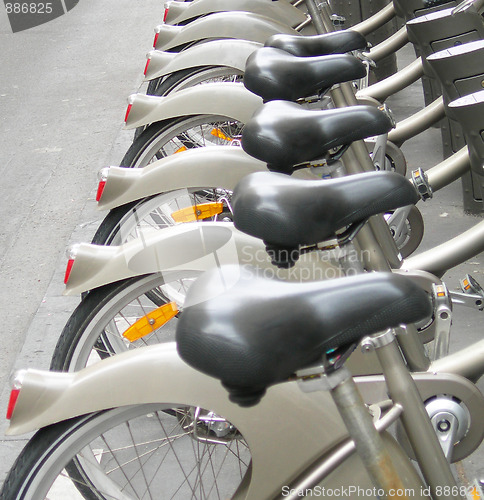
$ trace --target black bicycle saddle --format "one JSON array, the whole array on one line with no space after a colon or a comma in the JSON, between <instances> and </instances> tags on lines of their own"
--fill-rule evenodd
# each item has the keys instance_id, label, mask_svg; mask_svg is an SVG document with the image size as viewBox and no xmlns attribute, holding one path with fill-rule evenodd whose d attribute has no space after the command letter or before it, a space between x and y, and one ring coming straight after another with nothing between
<instances>
[{"instance_id":1,"label":"black bicycle saddle","mask_svg":"<svg viewBox=\"0 0 484 500\"><path fill-rule=\"evenodd\" d=\"M257 172L244 177L235 188L231 202L235 227L250 235L261 239L268 245L291 248L318 243L335 236L336 232L351 224L361 222L373 215L386 212L404 206L416 203L419 197L413 185L404 177L397 173L385 171L376 171L321 181L296 179L285 175L267 172Z\"/></svg>"},{"instance_id":2,"label":"black bicycle saddle","mask_svg":"<svg viewBox=\"0 0 484 500\"><path fill-rule=\"evenodd\" d=\"M392 327L416 322L428 318L433 313L430 300L426 293L408 278L390 273L372 273L326 281L300 283L276 281L259 277L243 268L229 266L209 271L193 284L188 291L186 305L177 323L176 338L178 352L182 359L198 370L219 379L229 391L231 400L245 406L257 403L268 386L288 379L294 372L321 360L325 354L334 349L349 348L366 336Z\"/></svg>"},{"instance_id":3,"label":"black bicycle saddle","mask_svg":"<svg viewBox=\"0 0 484 500\"><path fill-rule=\"evenodd\" d=\"M322 94L335 84L354 80L364 77L367 71L366 66L358 59L352 55L344 54L309 57L298 57L284 51L274 48L264 47L252 53L247 60L243 81L246 88L261 97L265 102L278 99L292 101L305 97Z\"/></svg>"},{"instance_id":4,"label":"black bicycle saddle","mask_svg":"<svg viewBox=\"0 0 484 500\"><path fill-rule=\"evenodd\" d=\"M281 34L273 35L265 42L265 46L277 48L285 51L297 56L303 57L336 54L340 54L357 50L362 50L367 48L368 44L364 36L356 31L348 30L334 32L325 34L309 36L302 36L286 34Z\"/></svg>"},{"instance_id":5,"label":"black bicycle saddle","mask_svg":"<svg viewBox=\"0 0 484 500\"><path fill-rule=\"evenodd\" d=\"M389 115L377 108L365 105L319 111L304 109L295 103L283 101L272 101L261 106L243 128L242 135L242 147L250 155L267 163L270 170L286 173L292 173L294 165L323 158L326 153L333 148L349 144L354 141L388 132L395 125Z\"/></svg>"}]
</instances>

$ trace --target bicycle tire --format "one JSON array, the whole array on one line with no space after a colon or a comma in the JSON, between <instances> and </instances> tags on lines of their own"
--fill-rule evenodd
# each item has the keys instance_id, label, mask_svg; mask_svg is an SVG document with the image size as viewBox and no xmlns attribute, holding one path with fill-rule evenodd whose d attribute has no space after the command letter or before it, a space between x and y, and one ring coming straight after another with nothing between
<instances>
[{"instance_id":1,"label":"bicycle tire","mask_svg":"<svg viewBox=\"0 0 484 500\"><path fill-rule=\"evenodd\" d=\"M183 499L196 492L197 498L227 498L233 494L249 469L250 451L241 434L227 421L229 432L225 437L226 443L218 446L213 442L204 444L197 440L193 431L193 424L197 425L198 432L204 431L207 436L211 435L210 423L204 429L198 429L199 421L193 420L193 406L174 404L167 405L162 403L122 407L89 414L48 426L38 431L24 448L9 473L0 492L1 500L41 500L53 494L53 486L63 498L80 498L78 492L85 498L104 500L116 498L147 498L160 498L161 493L173 493L178 498ZM188 463L187 470L179 471L185 463ZM227 453L227 445L232 452Z\"/></svg>"},{"instance_id":2,"label":"bicycle tire","mask_svg":"<svg viewBox=\"0 0 484 500\"><path fill-rule=\"evenodd\" d=\"M182 150L215 145L224 145L229 146L234 138L239 138L243 124L223 116L201 115L193 115L152 123L135 139L121 161L121 166L129 168L141 168L156 160L176 153Z\"/></svg>"},{"instance_id":3,"label":"bicycle tire","mask_svg":"<svg viewBox=\"0 0 484 500\"><path fill-rule=\"evenodd\" d=\"M92 240L92 244L109 245L120 245L138 236L140 229L147 227L151 229L162 229L177 224L173 217L175 210L206 203L219 202L224 197L229 197L232 193L226 190L209 188L198 188L196 189L182 189L159 194L117 207L111 210L99 226ZM211 217L205 217L200 220L221 220L227 221L232 219L228 206L224 206L223 212Z\"/></svg>"},{"instance_id":4,"label":"bicycle tire","mask_svg":"<svg viewBox=\"0 0 484 500\"><path fill-rule=\"evenodd\" d=\"M149 274L123 280L94 289L85 295L66 323L55 347L50 367L54 371L75 371L115 354L147 345L174 340L174 332L177 316L182 307L186 289L200 273L193 271ZM131 325L144 318L150 318L149 314L171 302L176 305L177 315L159 326L157 324L145 335L132 341L127 340L123 335Z\"/></svg>"},{"instance_id":5,"label":"bicycle tire","mask_svg":"<svg viewBox=\"0 0 484 500\"><path fill-rule=\"evenodd\" d=\"M162 96L166 96L183 89L210 82L239 82L244 73L234 68L214 66L205 67L189 68L184 70L180 70L172 73L149 81L146 92L147 95ZM134 140L148 127L143 126L135 129Z\"/></svg>"}]
</instances>

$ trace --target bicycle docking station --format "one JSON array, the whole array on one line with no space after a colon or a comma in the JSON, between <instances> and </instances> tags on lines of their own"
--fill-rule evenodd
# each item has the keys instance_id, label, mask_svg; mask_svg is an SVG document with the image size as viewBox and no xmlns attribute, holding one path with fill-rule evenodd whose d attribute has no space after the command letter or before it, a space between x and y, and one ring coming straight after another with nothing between
<instances>
[{"instance_id":1,"label":"bicycle docking station","mask_svg":"<svg viewBox=\"0 0 484 500\"><path fill-rule=\"evenodd\" d=\"M444 10L416 18L406 23L409 40L419 47L422 57L424 73L431 83L433 99L443 95L446 116L440 123L442 138L444 158L447 158L468 144L474 142L464 131L453 115L449 105L452 101L481 90L484 79L484 27L480 14L470 9L463 9L459 12L454 9L444 9ZM484 180L481 165L480 172L476 168L462 176L464 210L473 213L480 213L484 210L483 201ZM475 118L466 122L472 130L477 130L478 123ZM470 117L460 117L467 121Z\"/></svg>"}]
</instances>

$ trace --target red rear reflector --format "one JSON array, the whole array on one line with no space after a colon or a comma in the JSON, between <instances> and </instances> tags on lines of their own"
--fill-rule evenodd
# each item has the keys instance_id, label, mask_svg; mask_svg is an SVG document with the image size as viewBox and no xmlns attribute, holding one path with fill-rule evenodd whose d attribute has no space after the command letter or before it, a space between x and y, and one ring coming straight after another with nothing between
<instances>
[{"instance_id":1,"label":"red rear reflector","mask_svg":"<svg viewBox=\"0 0 484 500\"><path fill-rule=\"evenodd\" d=\"M132 104L128 104L128 105L125 116L125 123L127 122L128 118L129 115L132 107Z\"/></svg>"},{"instance_id":2,"label":"red rear reflector","mask_svg":"<svg viewBox=\"0 0 484 500\"><path fill-rule=\"evenodd\" d=\"M163 20L164 24L166 21L166 20L169 10L169 8L165 8L165 10Z\"/></svg>"},{"instance_id":3,"label":"red rear reflector","mask_svg":"<svg viewBox=\"0 0 484 500\"><path fill-rule=\"evenodd\" d=\"M64 284L67 284L74 262L74 259L69 259L67 264L66 269L64 280Z\"/></svg>"},{"instance_id":4,"label":"red rear reflector","mask_svg":"<svg viewBox=\"0 0 484 500\"><path fill-rule=\"evenodd\" d=\"M19 395L20 391L19 387L18 389L12 389L11 391L7 409L6 417L9 421L12 415Z\"/></svg>"},{"instance_id":5,"label":"red rear reflector","mask_svg":"<svg viewBox=\"0 0 484 500\"><path fill-rule=\"evenodd\" d=\"M151 62L151 58L148 58L146 63L144 71L144 72L145 77L150 63Z\"/></svg>"},{"instance_id":6,"label":"red rear reflector","mask_svg":"<svg viewBox=\"0 0 484 500\"><path fill-rule=\"evenodd\" d=\"M106 182L105 180L101 180L98 185L98 187L96 197L96 201L99 202L102 196L102 194L104 190Z\"/></svg>"},{"instance_id":7,"label":"red rear reflector","mask_svg":"<svg viewBox=\"0 0 484 500\"><path fill-rule=\"evenodd\" d=\"M153 45L154 48L156 48L157 41L159 36L159 33L155 33Z\"/></svg>"}]
</instances>

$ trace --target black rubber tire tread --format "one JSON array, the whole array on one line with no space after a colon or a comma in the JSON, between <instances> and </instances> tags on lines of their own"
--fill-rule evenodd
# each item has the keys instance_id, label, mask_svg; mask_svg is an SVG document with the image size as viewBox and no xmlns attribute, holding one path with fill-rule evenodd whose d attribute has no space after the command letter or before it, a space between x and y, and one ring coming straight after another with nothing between
<instances>
[{"instance_id":1,"label":"black rubber tire tread","mask_svg":"<svg viewBox=\"0 0 484 500\"><path fill-rule=\"evenodd\" d=\"M81 302L74 311L65 325L56 345L52 358L50 368L51 371L67 371L74 350L80 337L82 336L85 328L95 316L103 307L105 302L110 300L127 287L147 276L143 275L111 283L95 289L84 295Z\"/></svg>"},{"instance_id":2,"label":"black rubber tire tread","mask_svg":"<svg viewBox=\"0 0 484 500\"><path fill-rule=\"evenodd\" d=\"M144 129L143 132L136 137L121 161L120 166L128 168L134 168L133 166L139 157L143 150L145 145L153 140L156 136L164 131L168 127L173 125L173 124L181 122L187 118L181 117L175 120L167 120L153 123Z\"/></svg>"},{"instance_id":3,"label":"black rubber tire tread","mask_svg":"<svg viewBox=\"0 0 484 500\"><path fill-rule=\"evenodd\" d=\"M170 93L175 85L189 77L201 71L205 71L213 67L210 66L205 66L203 67L188 68L184 70L180 70L170 74L170 75L164 77L160 77L154 80L151 80L148 86L147 93L149 95L164 96Z\"/></svg>"},{"instance_id":4,"label":"black rubber tire tread","mask_svg":"<svg viewBox=\"0 0 484 500\"><path fill-rule=\"evenodd\" d=\"M69 434L85 421L100 413L96 413L85 416L78 417L57 423L43 428L36 432L23 449L9 472L7 476L0 492L0 500L22 500L24 496L19 496L19 492L32 471L42 465L45 456L52 449L56 447L58 442L64 435ZM91 495L88 497L84 496L86 498L96 498Z\"/></svg>"},{"instance_id":5,"label":"black rubber tire tread","mask_svg":"<svg viewBox=\"0 0 484 500\"><path fill-rule=\"evenodd\" d=\"M213 66L201 66L199 67L189 68L177 71L167 76L160 77L150 81L147 88L146 94L156 96L165 96L170 94L173 90L175 86L187 79L198 73L204 72L223 67ZM134 139L135 141L148 126L142 126L135 130Z\"/></svg>"},{"instance_id":6,"label":"black rubber tire tread","mask_svg":"<svg viewBox=\"0 0 484 500\"><path fill-rule=\"evenodd\" d=\"M171 89L180 81L181 81L200 70L191 68L186 70L181 70L164 77L160 77L150 81L147 88L146 94L156 96L164 96L170 93ZM147 126L139 127L135 129L134 139L135 141L147 127Z\"/></svg>"},{"instance_id":7,"label":"black rubber tire tread","mask_svg":"<svg viewBox=\"0 0 484 500\"><path fill-rule=\"evenodd\" d=\"M193 121L197 119L202 119L206 116L207 123L223 121L225 120L234 121L226 117L215 115L187 115L172 119L168 119L163 121L151 123L133 142L121 161L120 166L127 168L135 168L134 166L146 148L146 145L155 140L157 136L165 132L165 131L186 121L188 122L189 128L193 125Z\"/></svg>"},{"instance_id":8,"label":"black rubber tire tread","mask_svg":"<svg viewBox=\"0 0 484 500\"><path fill-rule=\"evenodd\" d=\"M110 210L99 226L91 242L92 244L103 245L110 245L113 239L119 231L119 224L123 217L137 205L151 198L147 197L124 205L122 205Z\"/></svg>"}]
</instances>

